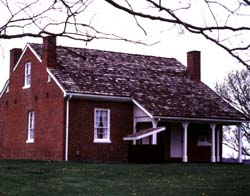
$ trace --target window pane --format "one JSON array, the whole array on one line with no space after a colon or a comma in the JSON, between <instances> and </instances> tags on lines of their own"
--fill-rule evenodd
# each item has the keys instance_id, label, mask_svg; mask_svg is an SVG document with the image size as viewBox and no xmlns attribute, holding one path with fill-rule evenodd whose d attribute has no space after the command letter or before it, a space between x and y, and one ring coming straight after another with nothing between
<instances>
[{"instance_id":1,"label":"window pane","mask_svg":"<svg viewBox=\"0 0 250 196\"><path fill-rule=\"evenodd\" d=\"M30 138L28 139L34 139L34 129L30 129Z\"/></svg>"}]
</instances>

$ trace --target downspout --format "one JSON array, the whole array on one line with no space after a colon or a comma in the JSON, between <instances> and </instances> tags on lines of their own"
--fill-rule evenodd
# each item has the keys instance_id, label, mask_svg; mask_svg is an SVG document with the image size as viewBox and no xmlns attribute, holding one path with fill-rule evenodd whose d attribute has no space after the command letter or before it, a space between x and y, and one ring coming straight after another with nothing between
<instances>
[{"instance_id":1,"label":"downspout","mask_svg":"<svg viewBox=\"0 0 250 196\"><path fill-rule=\"evenodd\" d=\"M66 132L65 139L65 161L68 161L68 151L69 135L69 102L72 97L71 94L70 96L66 96L66 127L65 134Z\"/></svg>"}]
</instances>

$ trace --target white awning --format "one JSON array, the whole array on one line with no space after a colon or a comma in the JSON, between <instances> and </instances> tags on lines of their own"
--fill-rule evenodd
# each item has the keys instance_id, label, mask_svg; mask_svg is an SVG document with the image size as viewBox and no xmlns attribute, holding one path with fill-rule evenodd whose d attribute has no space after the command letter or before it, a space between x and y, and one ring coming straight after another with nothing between
<instances>
[{"instance_id":1,"label":"white awning","mask_svg":"<svg viewBox=\"0 0 250 196\"><path fill-rule=\"evenodd\" d=\"M154 134L156 134L160 132L165 130L167 128L163 127L159 127L155 128L151 128L145 129L135 133L129 135L124 137L123 138L124 141L137 140L150 136Z\"/></svg>"}]
</instances>

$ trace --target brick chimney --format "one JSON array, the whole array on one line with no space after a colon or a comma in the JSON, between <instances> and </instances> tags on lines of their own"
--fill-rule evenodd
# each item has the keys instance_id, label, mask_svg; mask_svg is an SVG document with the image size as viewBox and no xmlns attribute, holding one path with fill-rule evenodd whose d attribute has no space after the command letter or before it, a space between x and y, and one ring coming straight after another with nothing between
<instances>
[{"instance_id":1,"label":"brick chimney","mask_svg":"<svg viewBox=\"0 0 250 196\"><path fill-rule=\"evenodd\" d=\"M187 70L188 76L189 76L191 80L198 82L202 81L201 80L201 75L200 58L200 51L191 51L187 53Z\"/></svg>"},{"instance_id":2,"label":"brick chimney","mask_svg":"<svg viewBox=\"0 0 250 196\"><path fill-rule=\"evenodd\" d=\"M42 59L43 63L49 68L56 68L56 36L48 36L43 38L43 42Z\"/></svg>"},{"instance_id":3,"label":"brick chimney","mask_svg":"<svg viewBox=\"0 0 250 196\"><path fill-rule=\"evenodd\" d=\"M14 68L20 57L22 53L22 49L18 48L14 48L10 50L10 74L12 73Z\"/></svg>"}]
</instances>

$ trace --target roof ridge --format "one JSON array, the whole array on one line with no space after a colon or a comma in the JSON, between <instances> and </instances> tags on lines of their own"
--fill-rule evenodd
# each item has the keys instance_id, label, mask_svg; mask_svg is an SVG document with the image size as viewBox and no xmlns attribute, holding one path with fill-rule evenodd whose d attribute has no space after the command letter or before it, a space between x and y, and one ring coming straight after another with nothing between
<instances>
[{"instance_id":1,"label":"roof ridge","mask_svg":"<svg viewBox=\"0 0 250 196\"><path fill-rule=\"evenodd\" d=\"M57 45L57 48L62 48L71 50L71 51L75 49L79 49L92 51L101 52L105 52L118 54L125 55L129 55L140 56L156 58L170 59L177 60L177 59L173 57L161 56L157 56L150 54L131 53L120 51L113 51L105 49L88 48L84 47L73 47L69 46ZM31 42L26 44L33 45L37 45L42 46L42 44L37 43L33 43Z\"/></svg>"}]
</instances>

